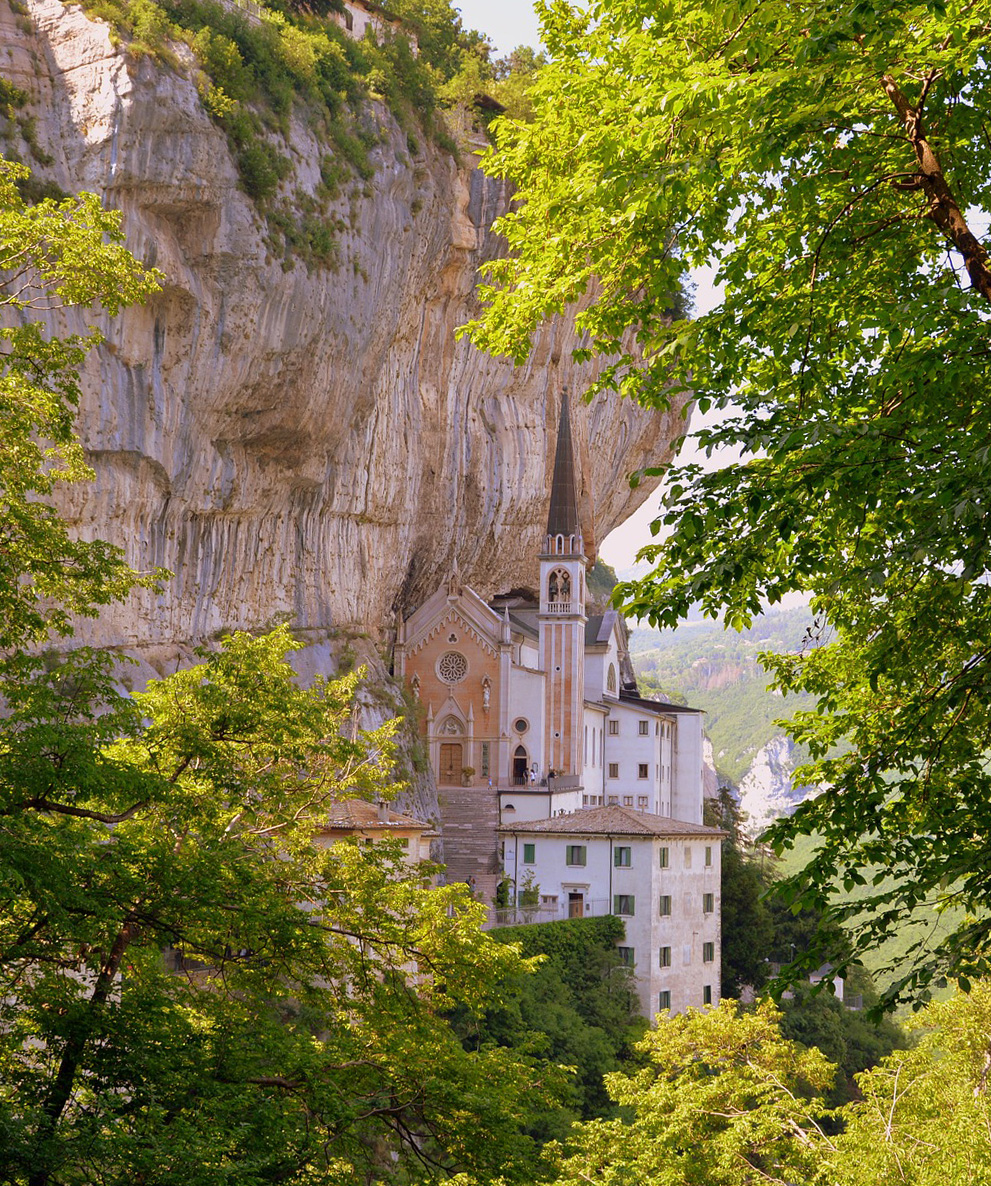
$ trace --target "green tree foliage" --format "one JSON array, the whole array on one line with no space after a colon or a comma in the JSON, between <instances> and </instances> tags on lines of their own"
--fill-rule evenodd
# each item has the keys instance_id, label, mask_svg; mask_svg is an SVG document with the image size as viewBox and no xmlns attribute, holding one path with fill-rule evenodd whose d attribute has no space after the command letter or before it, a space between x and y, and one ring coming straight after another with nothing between
<instances>
[{"instance_id":1,"label":"green tree foliage","mask_svg":"<svg viewBox=\"0 0 991 1186\"><path fill-rule=\"evenodd\" d=\"M502 983L502 1002L478 1018L459 1017L457 1024L469 1049L482 1049L494 1043L573 1070L560 1099L546 1109L528 1108L526 1126L538 1139L563 1138L573 1118L587 1119L614 1111L603 1083L603 1075L621 1068L647 1024L640 1015L630 970L621 964L616 944L624 939L623 921L613 915L520 927L500 928L492 933L497 942L513 945L526 958L540 961Z\"/></svg>"},{"instance_id":2,"label":"green tree foliage","mask_svg":"<svg viewBox=\"0 0 991 1186\"><path fill-rule=\"evenodd\" d=\"M896 1181L911 1186L972 1186L991 1181L991 1101L988 1094L988 1074L991 1057L991 986L982 982L968 995L960 994L950 1001L930 1005L913 1023L923 1032L914 1048L894 1054L873 1070L857 1076L862 1102L844 1110L845 1128L836 1139L837 1150L831 1165L834 1186L885 1186Z\"/></svg>"},{"instance_id":3,"label":"green tree foliage","mask_svg":"<svg viewBox=\"0 0 991 1186\"><path fill-rule=\"evenodd\" d=\"M632 1074L614 1074L606 1080L613 1098L632 1114L632 1120L595 1121L575 1127L557 1182L559 1186L579 1186L595 1180L604 1184L653 1183L662 1186L739 1186L769 1182L809 1183L825 1142L818 1125L826 1110L820 1094L830 1084L832 1069L819 1051L807 1051L780 1036L776 1012L769 1004L747 1013L733 1002L725 1001L707 1013L694 1010L661 1023L645 1035L639 1047L647 1066Z\"/></svg>"},{"instance_id":4,"label":"green tree foliage","mask_svg":"<svg viewBox=\"0 0 991 1186\"><path fill-rule=\"evenodd\" d=\"M352 1182L367 1174L378 1180L426 1181L445 1168L520 1180L538 1160L533 1142L518 1131L524 1096L541 1104L544 1091L506 1049L464 1050L444 1016L453 1008L477 1012L491 1003L490 985L522 967L516 953L479 933L479 911L461 887L430 889L424 868L408 866L398 845L313 844L321 818L332 798L388 790L392 725L362 733L351 722L357 676L300 689L284 656L293 644L285 628L258 639L236 634L198 666L157 682L131 698L114 691L112 660L80 650L60 660L24 658L7 665L2 688L8 709L0 733L0 1179L26 1186L87 1183ZM162 959L172 951L178 973Z\"/></svg>"},{"instance_id":5,"label":"green tree foliage","mask_svg":"<svg viewBox=\"0 0 991 1186\"><path fill-rule=\"evenodd\" d=\"M47 500L61 483L84 481L94 476L72 431L79 398L78 372L87 351L101 340L96 330L58 338L49 327L65 310L106 311L111 314L157 290L156 275L145 270L124 247L119 213L104 210L94 194L27 204L17 187L29 179L29 170L0 158L0 425L0 653L59 634L71 634L71 614L91 614L138 583L150 584L154 578L140 578L125 565L121 550L105 543L75 540Z\"/></svg>"},{"instance_id":6,"label":"green tree foliage","mask_svg":"<svg viewBox=\"0 0 991 1186\"><path fill-rule=\"evenodd\" d=\"M585 9L562 2L543 6L544 37L552 58L532 89L536 121L505 126L487 168L516 182L520 206L499 223L513 252L490 266L486 321L474 331L480 345L523 358L538 320L583 298L580 354L613 356L594 390L612 387L659 405L671 390L694 390L700 408L725 408L723 419L698 435L705 448L734 447L742 460L712 474L690 465L669 473L662 518L671 536L646 550L658 570L623 591L629 609L656 625L673 625L694 604L738 627L794 589L812 590L824 646L768 662L781 689L811 693L817 708L800 716L793 733L815 759L798 777L828 789L775 828L777 844L817 831L820 848L789 894L847 922L854 955L873 947L916 910L959 906L966 921L934 946L915 950L915 968L891 984L889 999L925 998L929 982L946 972L960 979L991 969L987 843L991 830L991 780L985 756L991 731L987 441L991 435L991 268L975 230L991 207L991 144L983 125L989 102L985 50L991 23L989 4L862 0L798 6L775 0L752 7L692 0L604 0ZM693 322L672 315L672 299L687 268L717 258L726 295L717 309ZM860 886L866 867L877 870L877 888L854 906L835 900L833 879Z\"/></svg>"},{"instance_id":7,"label":"green tree foliage","mask_svg":"<svg viewBox=\"0 0 991 1186\"><path fill-rule=\"evenodd\" d=\"M767 981L772 950L775 945L775 931L771 911L764 899L769 880L765 871L764 853L760 850L753 851L742 836L740 813L729 789L723 787L717 800L707 800L705 807L705 823L722 828L728 833L721 846L721 876L720 899L721 921L721 991L726 998L738 998L746 986L759 993Z\"/></svg>"},{"instance_id":8,"label":"green tree foliage","mask_svg":"<svg viewBox=\"0 0 991 1186\"><path fill-rule=\"evenodd\" d=\"M566 1150L561 1150L557 1186L583 1186L595 1180L611 1186L650 1182L666 1186L755 1186L769 1182L801 1186L943 1186L971 1186L991 1180L988 1083L991 989L983 983L970 995L928 1008L918 1021L927 1028L915 1048L890 1054L875 1068L856 1076L862 1097L833 1110L824 1098L834 1069L819 1050L809 1050L787 1037L787 1024L769 1003L749 1012L726 1000L715 1010L674 1017L646 1035L640 1045L647 1066L635 1073L609 1076L611 1096L628 1110L629 1121L609 1120L576 1125Z\"/></svg>"}]
</instances>

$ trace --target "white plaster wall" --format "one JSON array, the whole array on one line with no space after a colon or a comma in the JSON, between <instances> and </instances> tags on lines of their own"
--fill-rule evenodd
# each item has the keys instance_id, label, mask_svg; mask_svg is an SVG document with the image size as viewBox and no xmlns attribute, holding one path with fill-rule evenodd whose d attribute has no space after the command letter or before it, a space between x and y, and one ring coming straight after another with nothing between
<instances>
[{"instance_id":1,"label":"white plaster wall","mask_svg":"<svg viewBox=\"0 0 991 1186\"><path fill-rule=\"evenodd\" d=\"M657 717L620 704L610 706L610 719L619 723L619 735L610 735L607 728L605 740L605 764L619 763L619 778L606 778L606 795L619 795L619 803L639 809L641 805L639 799L643 796L647 797L646 811L656 812L658 801L658 737L654 734ZM638 778L638 766L642 763L647 765L647 779ZM639 723L642 719L647 721L648 730L645 736L639 735ZM624 796L632 796L632 804L624 804Z\"/></svg>"},{"instance_id":2,"label":"white plaster wall","mask_svg":"<svg viewBox=\"0 0 991 1186\"><path fill-rule=\"evenodd\" d=\"M603 806L605 792L603 782L603 748L605 744L606 716L604 711L586 706L583 715L583 755L585 759L583 767L583 806Z\"/></svg>"},{"instance_id":3,"label":"white plaster wall","mask_svg":"<svg viewBox=\"0 0 991 1186\"><path fill-rule=\"evenodd\" d=\"M720 998L720 931L719 912L720 844L713 838L686 841L672 838L655 840L653 847L651 930L647 966L638 963L642 999L649 1007L644 1010L651 1017L658 1011L659 992L671 991L671 1012L680 1013L691 1007L703 1007L705 984L710 986L714 1005ZM671 948L671 967L659 967L659 952L664 945ZM662 895L671 896L671 915L661 917L659 908ZM703 896L712 892L715 910L708 914L703 913ZM713 942L713 960L703 963L703 944L707 942ZM668 868L660 868L659 850L668 847ZM711 865L705 866L705 850L711 849ZM690 864L686 861L686 852L691 853Z\"/></svg>"},{"instance_id":4,"label":"white plaster wall","mask_svg":"<svg viewBox=\"0 0 991 1186\"><path fill-rule=\"evenodd\" d=\"M515 668L511 671L508 707L508 718L504 723L504 728L510 739L508 750L508 767L499 773L501 785L511 786L512 758L518 744L522 744L527 750L530 764L537 763L538 779L546 773L544 755L544 677L541 673L525 669ZM514 722L519 718L525 718L529 724L528 730L520 735L514 728Z\"/></svg>"},{"instance_id":5,"label":"white plaster wall","mask_svg":"<svg viewBox=\"0 0 991 1186\"><path fill-rule=\"evenodd\" d=\"M672 818L701 824L703 801L703 718L701 714L678 714L672 777Z\"/></svg>"}]
</instances>

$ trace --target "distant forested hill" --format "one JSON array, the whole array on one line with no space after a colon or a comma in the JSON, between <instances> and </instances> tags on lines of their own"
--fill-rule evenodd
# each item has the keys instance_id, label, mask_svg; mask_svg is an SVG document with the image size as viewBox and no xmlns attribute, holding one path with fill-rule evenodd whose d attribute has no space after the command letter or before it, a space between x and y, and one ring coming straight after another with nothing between
<instances>
[{"instance_id":1,"label":"distant forested hill","mask_svg":"<svg viewBox=\"0 0 991 1186\"><path fill-rule=\"evenodd\" d=\"M707 711L706 729L712 741L718 771L738 785L759 749L782 730L773 723L809 702L797 697L784 698L767 690L768 678L756 659L760 651L791 652L809 644L810 611L805 607L766 613L748 630L737 634L709 621L688 621L674 630L660 631L643 628L631 629L630 648L642 692L688 703Z\"/></svg>"}]
</instances>

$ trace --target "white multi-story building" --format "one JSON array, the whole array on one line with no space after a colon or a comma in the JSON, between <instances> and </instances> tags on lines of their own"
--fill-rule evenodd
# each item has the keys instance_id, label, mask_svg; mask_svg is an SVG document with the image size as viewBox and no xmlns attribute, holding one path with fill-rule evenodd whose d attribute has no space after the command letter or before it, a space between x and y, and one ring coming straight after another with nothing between
<instances>
[{"instance_id":1,"label":"white multi-story building","mask_svg":"<svg viewBox=\"0 0 991 1186\"><path fill-rule=\"evenodd\" d=\"M546 533L537 562L538 594L514 592L485 602L454 574L423 604L396 624L395 670L422 705L423 740L438 786L444 853L450 879L468 880L482 897L494 903L497 884L508 881L514 904L523 884L504 850L506 835L522 834L523 825L589 827L602 813L644 820L645 836L709 836L705 846L715 851L722 833L703 827L702 712L640 696L629 660L624 623L617 612L589 613L586 577L588 564L579 516L568 403L563 398ZM672 992L672 1002L701 1003L706 985L718 995L718 978L691 961L692 992L670 971L670 987L658 987L653 977L641 995L646 1013L653 1014L661 992ZM613 905L610 864L582 899ZM711 909L704 942L718 944L718 861ZM678 938L660 946L686 952L697 937L686 917ZM636 965L645 968L646 950L671 923L645 931ZM644 902L657 888L653 880L636 891Z\"/></svg>"},{"instance_id":2,"label":"white multi-story building","mask_svg":"<svg viewBox=\"0 0 991 1186\"><path fill-rule=\"evenodd\" d=\"M501 826L506 874L521 891L522 904L507 912L506 920L520 923L612 914L624 919L626 938L620 949L625 963L634 969L642 1012L649 1017L664 1009L677 1012L718 1002L720 994L720 842L724 834L716 829L615 805L588 809L548 819Z\"/></svg>"}]
</instances>

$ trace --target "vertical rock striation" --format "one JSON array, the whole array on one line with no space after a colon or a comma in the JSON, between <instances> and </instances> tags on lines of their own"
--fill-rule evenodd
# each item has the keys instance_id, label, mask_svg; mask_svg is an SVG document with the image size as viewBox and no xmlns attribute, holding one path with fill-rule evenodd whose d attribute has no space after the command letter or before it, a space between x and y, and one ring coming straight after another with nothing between
<instances>
[{"instance_id":1,"label":"vertical rock striation","mask_svg":"<svg viewBox=\"0 0 991 1186\"><path fill-rule=\"evenodd\" d=\"M90 189L123 211L130 247L166 276L161 295L102 327L107 340L88 365L78 427L98 476L94 485L68 492L63 509L81 531L120 543L139 569L161 564L175 573L163 597L139 594L79 630L86 641L156 655L232 627L254 627L289 614L302 629L363 631L383 641L397 608L415 606L457 561L465 579L483 594L534 581L561 386L580 389L590 374L572 365L573 329L564 318L544 328L525 367L482 355L454 332L477 308L473 291L479 264L501 248L489 226L509 201L503 186L428 144L411 159L404 134L381 105L368 108L381 140L372 183L340 200L339 267L317 271L270 253L261 216L241 190L225 138L203 110L192 79L114 47L106 26L55 0L28 0L29 23L0 3L0 72L31 94L38 146L54 160L43 172L67 190ZM667 460L670 439L683 431L678 411L652 414L616 398L574 408L585 504L594 508L594 535L600 539L648 496L649 483L631 493L625 476L642 465ZM289 139L299 188L313 193L324 146L300 121Z\"/></svg>"}]
</instances>

